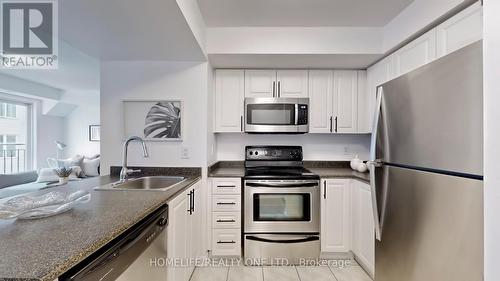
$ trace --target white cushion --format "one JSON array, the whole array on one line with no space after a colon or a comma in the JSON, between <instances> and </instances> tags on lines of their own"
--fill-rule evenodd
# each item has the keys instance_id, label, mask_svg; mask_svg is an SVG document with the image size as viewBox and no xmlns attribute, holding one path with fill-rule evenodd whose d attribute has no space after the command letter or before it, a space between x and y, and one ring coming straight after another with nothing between
<instances>
[{"instance_id":1,"label":"white cushion","mask_svg":"<svg viewBox=\"0 0 500 281\"><path fill-rule=\"evenodd\" d=\"M84 157L82 164L82 170L85 175L85 176L89 176L91 177L95 176L99 176L99 170L100 162L100 158L91 159L85 158Z\"/></svg>"},{"instance_id":2,"label":"white cushion","mask_svg":"<svg viewBox=\"0 0 500 281\"><path fill-rule=\"evenodd\" d=\"M81 167L83 159L83 156L78 156L77 154L77 156L70 158L65 159L47 158L47 162L50 168L70 167L72 167L76 166Z\"/></svg>"},{"instance_id":3,"label":"white cushion","mask_svg":"<svg viewBox=\"0 0 500 281\"><path fill-rule=\"evenodd\" d=\"M43 168L39 170L38 176L37 183L46 182L50 182L59 181L59 177L58 176L53 168ZM77 166L72 166L74 167L70 167L72 170L72 172L68 179L77 179L82 172L82 171L81 167Z\"/></svg>"}]
</instances>

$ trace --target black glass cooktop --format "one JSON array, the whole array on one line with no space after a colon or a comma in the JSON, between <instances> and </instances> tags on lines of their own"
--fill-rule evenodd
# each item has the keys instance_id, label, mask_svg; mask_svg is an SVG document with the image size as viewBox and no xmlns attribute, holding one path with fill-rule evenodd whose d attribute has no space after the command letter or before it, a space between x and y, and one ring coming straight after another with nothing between
<instances>
[{"instance_id":1,"label":"black glass cooktop","mask_svg":"<svg viewBox=\"0 0 500 281\"><path fill-rule=\"evenodd\" d=\"M302 167L247 167L245 170L245 178L250 179L250 178L255 179L319 179L319 176L306 169Z\"/></svg>"}]
</instances>

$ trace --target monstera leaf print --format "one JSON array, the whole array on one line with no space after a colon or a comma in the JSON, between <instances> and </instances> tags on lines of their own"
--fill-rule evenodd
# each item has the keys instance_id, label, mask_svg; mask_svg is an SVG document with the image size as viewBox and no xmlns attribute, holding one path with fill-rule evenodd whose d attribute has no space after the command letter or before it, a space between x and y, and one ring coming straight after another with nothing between
<instances>
[{"instance_id":1,"label":"monstera leaf print","mask_svg":"<svg viewBox=\"0 0 500 281\"><path fill-rule=\"evenodd\" d=\"M145 119L144 136L148 138L181 138L181 125L180 108L175 106L173 102L158 102L150 109Z\"/></svg>"}]
</instances>

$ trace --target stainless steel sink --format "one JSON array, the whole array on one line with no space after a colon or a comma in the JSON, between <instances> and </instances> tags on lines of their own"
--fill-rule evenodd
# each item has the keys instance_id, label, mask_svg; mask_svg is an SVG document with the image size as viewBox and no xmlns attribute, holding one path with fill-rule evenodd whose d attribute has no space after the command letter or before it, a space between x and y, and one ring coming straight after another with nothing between
<instances>
[{"instance_id":1,"label":"stainless steel sink","mask_svg":"<svg viewBox=\"0 0 500 281\"><path fill-rule=\"evenodd\" d=\"M177 176L151 176L147 177L133 178L127 180L123 182L117 182L102 186L96 187L95 190L142 190L159 191L163 191L167 190L172 187L185 181L188 178Z\"/></svg>"}]
</instances>

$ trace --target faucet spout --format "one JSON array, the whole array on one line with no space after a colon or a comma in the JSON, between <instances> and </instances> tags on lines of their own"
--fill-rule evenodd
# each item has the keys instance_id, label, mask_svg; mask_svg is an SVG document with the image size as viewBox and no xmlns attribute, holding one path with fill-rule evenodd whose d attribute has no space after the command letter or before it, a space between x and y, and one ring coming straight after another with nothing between
<instances>
[{"instance_id":1,"label":"faucet spout","mask_svg":"<svg viewBox=\"0 0 500 281\"><path fill-rule=\"evenodd\" d=\"M128 173L129 174L136 171L128 169L127 165L128 151L128 146L130 142L132 142L136 141L141 143L143 152L143 156L146 158L149 157L148 152L148 150L145 141L141 138L137 136L131 136L124 142L123 147L122 170L121 168L120 175L120 182L126 181L128 177Z\"/></svg>"}]
</instances>

